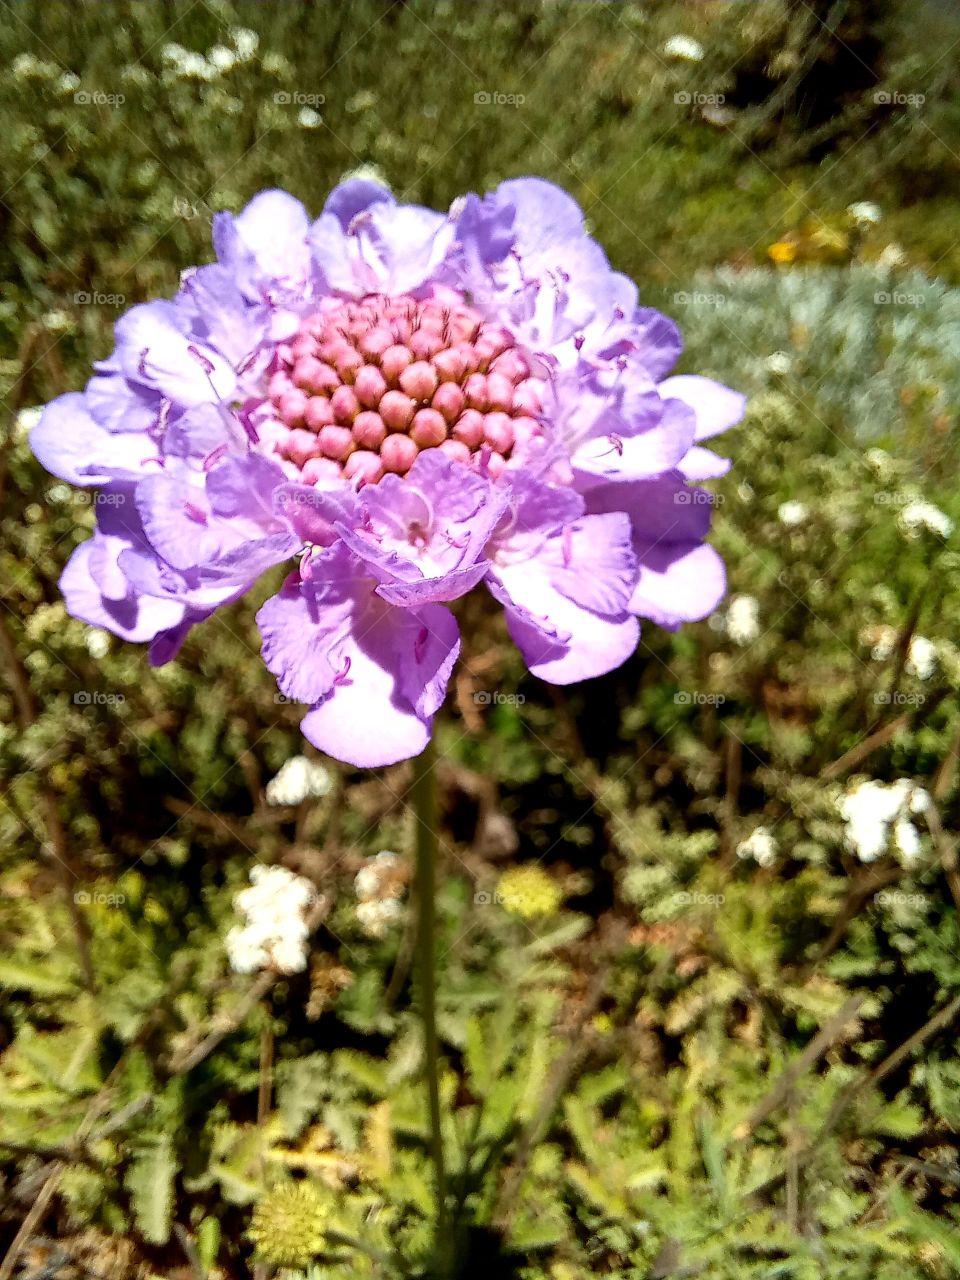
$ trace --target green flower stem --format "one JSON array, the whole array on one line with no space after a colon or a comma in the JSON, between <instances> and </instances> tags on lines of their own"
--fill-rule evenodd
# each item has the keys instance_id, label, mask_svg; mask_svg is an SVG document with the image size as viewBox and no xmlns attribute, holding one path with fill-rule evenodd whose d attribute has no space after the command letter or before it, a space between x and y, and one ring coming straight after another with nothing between
<instances>
[{"instance_id":1,"label":"green flower stem","mask_svg":"<svg viewBox=\"0 0 960 1280\"><path fill-rule=\"evenodd\" d=\"M432 740L414 763L415 775L412 793L412 803L417 822L416 840L417 968L419 1007L423 1023L430 1122L430 1145L436 1180L438 1253L442 1256L446 1253L449 1239L447 1216L447 1188L440 1111L439 1068L439 1049L436 1025L436 960L435 949L436 901L436 872L438 856L438 805L436 771L436 750Z\"/></svg>"}]
</instances>

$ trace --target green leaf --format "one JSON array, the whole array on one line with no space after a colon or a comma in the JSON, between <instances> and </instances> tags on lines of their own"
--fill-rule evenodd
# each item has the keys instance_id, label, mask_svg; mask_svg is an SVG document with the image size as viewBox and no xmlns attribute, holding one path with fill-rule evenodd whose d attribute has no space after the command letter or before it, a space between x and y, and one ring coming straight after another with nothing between
<instances>
[{"instance_id":1,"label":"green leaf","mask_svg":"<svg viewBox=\"0 0 960 1280\"><path fill-rule=\"evenodd\" d=\"M178 1166L173 1152L170 1134L151 1135L141 1140L134 1151L131 1166L126 1175L125 1184L130 1194L136 1226L147 1242L153 1244L164 1244L170 1237L174 1200L174 1181Z\"/></svg>"}]
</instances>

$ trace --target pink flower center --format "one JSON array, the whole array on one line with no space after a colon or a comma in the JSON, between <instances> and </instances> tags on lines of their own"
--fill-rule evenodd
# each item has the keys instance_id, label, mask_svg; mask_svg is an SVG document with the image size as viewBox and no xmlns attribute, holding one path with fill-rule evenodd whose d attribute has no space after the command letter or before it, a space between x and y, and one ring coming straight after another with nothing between
<instances>
[{"instance_id":1,"label":"pink flower center","mask_svg":"<svg viewBox=\"0 0 960 1280\"><path fill-rule=\"evenodd\" d=\"M268 396L276 418L269 436L275 453L298 469L304 483L342 476L360 483L374 483L389 471L404 476L422 450L435 448L496 478L516 455L541 436L541 384L520 348L505 328L487 321L458 294L448 291L445 296L419 300L407 296L369 295L361 301L336 301L305 317L295 338L278 349L276 368L269 380Z\"/></svg>"}]
</instances>

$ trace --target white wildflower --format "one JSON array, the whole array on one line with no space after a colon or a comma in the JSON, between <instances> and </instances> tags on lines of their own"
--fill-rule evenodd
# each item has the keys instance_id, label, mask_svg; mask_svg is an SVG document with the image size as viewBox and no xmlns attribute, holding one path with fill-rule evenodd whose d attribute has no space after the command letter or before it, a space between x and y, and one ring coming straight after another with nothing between
<instances>
[{"instance_id":1,"label":"white wildflower","mask_svg":"<svg viewBox=\"0 0 960 1280\"><path fill-rule=\"evenodd\" d=\"M44 327L51 331L58 332L66 332L73 328L73 319L66 310L56 309L47 312L43 315L42 320Z\"/></svg>"},{"instance_id":2,"label":"white wildflower","mask_svg":"<svg viewBox=\"0 0 960 1280\"><path fill-rule=\"evenodd\" d=\"M206 53L207 61L221 73L229 72L237 63L238 57L234 51L222 45L215 45Z\"/></svg>"},{"instance_id":3,"label":"white wildflower","mask_svg":"<svg viewBox=\"0 0 960 1280\"><path fill-rule=\"evenodd\" d=\"M383 937L389 925L400 919L402 915L401 901L408 877L407 863L398 853L384 849L360 869L355 879L355 892L358 900L357 919L365 933L373 937Z\"/></svg>"},{"instance_id":4,"label":"white wildflower","mask_svg":"<svg viewBox=\"0 0 960 1280\"><path fill-rule=\"evenodd\" d=\"M391 926L403 919L404 909L400 902L394 899L385 899L358 903L357 918L364 932L369 936L375 938L383 938Z\"/></svg>"},{"instance_id":5,"label":"white wildflower","mask_svg":"<svg viewBox=\"0 0 960 1280\"><path fill-rule=\"evenodd\" d=\"M936 645L929 639L921 635L914 635L911 640L905 667L907 672L923 681L930 679L937 667L938 661L938 654Z\"/></svg>"},{"instance_id":6,"label":"white wildflower","mask_svg":"<svg viewBox=\"0 0 960 1280\"><path fill-rule=\"evenodd\" d=\"M307 106L302 108L298 114L297 119L298 123L302 128L311 129L319 127L322 122L322 118L318 112L312 108Z\"/></svg>"},{"instance_id":7,"label":"white wildflower","mask_svg":"<svg viewBox=\"0 0 960 1280\"><path fill-rule=\"evenodd\" d=\"M266 786L265 793L268 805L296 805L309 798L319 798L328 794L332 785L331 773L321 762L297 755L286 761L277 774Z\"/></svg>"},{"instance_id":8,"label":"white wildflower","mask_svg":"<svg viewBox=\"0 0 960 1280\"><path fill-rule=\"evenodd\" d=\"M803 503L799 501L789 501L780 505L778 509L778 517L781 523L791 527L806 522L809 517L809 508Z\"/></svg>"},{"instance_id":9,"label":"white wildflower","mask_svg":"<svg viewBox=\"0 0 960 1280\"><path fill-rule=\"evenodd\" d=\"M793 359L789 354L783 351L776 351L767 357L766 362L767 369L771 372L777 375L784 376L790 373L793 367Z\"/></svg>"},{"instance_id":10,"label":"white wildflower","mask_svg":"<svg viewBox=\"0 0 960 1280\"><path fill-rule=\"evenodd\" d=\"M240 61L249 61L255 57L259 44L259 36L257 32L248 28L236 28L231 30L230 35Z\"/></svg>"},{"instance_id":11,"label":"white wildflower","mask_svg":"<svg viewBox=\"0 0 960 1280\"><path fill-rule=\"evenodd\" d=\"M910 539L918 538L922 529L945 539L950 537L955 526L951 518L933 504L922 500L918 500L905 505L899 513L898 521L902 532Z\"/></svg>"},{"instance_id":12,"label":"white wildflower","mask_svg":"<svg viewBox=\"0 0 960 1280\"><path fill-rule=\"evenodd\" d=\"M36 69L41 65L34 55L29 53L22 53L16 57L11 65L11 71L15 79L26 79L36 74Z\"/></svg>"},{"instance_id":13,"label":"white wildflower","mask_svg":"<svg viewBox=\"0 0 960 1280\"><path fill-rule=\"evenodd\" d=\"M58 77L61 73L61 69L58 65L38 59L33 54L25 53L16 57L11 65L11 71L16 79L26 79L30 78L52 80Z\"/></svg>"},{"instance_id":14,"label":"white wildflower","mask_svg":"<svg viewBox=\"0 0 960 1280\"><path fill-rule=\"evenodd\" d=\"M280 77L290 74L293 69L287 59L281 54L272 51L266 53L263 57L261 64L264 73Z\"/></svg>"},{"instance_id":15,"label":"white wildflower","mask_svg":"<svg viewBox=\"0 0 960 1280\"><path fill-rule=\"evenodd\" d=\"M666 56L684 61L699 62L705 58L705 48L694 38L683 35L674 35L667 40L663 46L663 52Z\"/></svg>"},{"instance_id":16,"label":"white wildflower","mask_svg":"<svg viewBox=\"0 0 960 1280\"><path fill-rule=\"evenodd\" d=\"M890 242L882 251L877 260L879 266L886 269L895 269L905 266L908 261L907 256L902 247L897 242Z\"/></svg>"},{"instance_id":17,"label":"white wildflower","mask_svg":"<svg viewBox=\"0 0 960 1280\"><path fill-rule=\"evenodd\" d=\"M14 429L16 437L26 437L39 421L43 412L43 406L32 406L20 410L15 419Z\"/></svg>"},{"instance_id":18,"label":"white wildflower","mask_svg":"<svg viewBox=\"0 0 960 1280\"><path fill-rule=\"evenodd\" d=\"M850 204L847 209L847 213L851 220L859 226L874 225L880 222L882 218L882 212L879 206L873 202L861 201Z\"/></svg>"},{"instance_id":19,"label":"white wildflower","mask_svg":"<svg viewBox=\"0 0 960 1280\"><path fill-rule=\"evenodd\" d=\"M845 794L838 803L840 814L846 826L845 837L848 847L864 862L874 862L886 852L892 843L904 862L915 860L920 852L919 836L909 817L923 812L930 806L930 797L926 791L905 779L887 785L872 779L859 784Z\"/></svg>"},{"instance_id":20,"label":"white wildflower","mask_svg":"<svg viewBox=\"0 0 960 1280\"><path fill-rule=\"evenodd\" d=\"M725 630L730 639L739 646L746 646L759 637L759 609L758 602L754 597L747 595L736 595L731 600L726 613Z\"/></svg>"},{"instance_id":21,"label":"white wildflower","mask_svg":"<svg viewBox=\"0 0 960 1280\"><path fill-rule=\"evenodd\" d=\"M886 662L892 655L896 647L898 636L896 629L890 626L879 626L866 629L861 635L862 643L871 644L871 660L879 662Z\"/></svg>"},{"instance_id":22,"label":"white wildflower","mask_svg":"<svg viewBox=\"0 0 960 1280\"><path fill-rule=\"evenodd\" d=\"M249 973L259 969L272 968L284 973L300 972L306 968L308 929L305 912L317 895L310 881L282 867L258 865L250 870L251 885L234 896L234 909L244 918L241 924L233 926L226 935L225 944L231 966L236 972Z\"/></svg>"},{"instance_id":23,"label":"white wildflower","mask_svg":"<svg viewBox=\"0 0 960 1280\"><path fill-rule=\"evenodd\" d=\"M400 854L390 850L384 850L379 853L360 870L355 879L355 891L357 898L361 901L401 896L406 878L406 864Z\"/></svg>"},{"instance_id":24,"label":"white wildflower","mask_svg":"<svg viewBox=\"0 0 960 1280\"><path fill-rule=\"evenodd\" d=\"M884 477L890 473L892 460L890 454L884 449L877 447L872 447L865 452L864 459L869 468L879 477Z\"/></svg>"},{"instance_id":25,"label":"white wildflower","mask_svg":"<svg viewBox=\"0 0 960 1280\"><path fill-rule=\"evenodd\" d=\"M755 860L761 867L769 867L775 862L778 851L778 845L773 835L766 826L761 825L756 827L749 837L737 846L736 853L738 858Z\"/></svg>"},{"instance_id":26,"label":"white wildflower","mask_svg":"<svg viewBox=\"0 0 960 1280\"><path fill-rule=\"evenodd\" d=\"M79 89L81 82L80 78L75 74L71 72L65 72L59 78L56 85L57 92L64 94L71 94Z\"/></svg>"},{"instance_id":27,"label":"white wildflower","mask_svg":"<svg viewBox=\"0 0 960 1280\"><path fill-rule=\"evenodd\" d=\"M93 659L103 659L109 650L110 638L109 633L99 628L91 628L86 631L84 640L87 651Z\"/></svg>"}]
</instances>

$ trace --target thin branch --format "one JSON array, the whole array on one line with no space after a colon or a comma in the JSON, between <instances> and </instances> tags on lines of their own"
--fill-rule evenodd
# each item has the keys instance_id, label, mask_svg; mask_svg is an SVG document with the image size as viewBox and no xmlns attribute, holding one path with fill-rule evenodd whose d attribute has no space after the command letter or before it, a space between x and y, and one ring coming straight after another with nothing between
<instances>
[{"instance_id":1,"label":"thin branch","mask_svg":"<svg viewBox=\"0 0 960 1280\"><path fill-rule=\"evenodd\" d=\"M850 997L841 1008L821 1029L801 1053L780 1075L772 1088L734 1133L734 1138L738 1140L748 1137L777 1109L787 1100L797 1080L832 1046L846 1026L855 1017L866 997L865 993L858 993Z\"/></svg>"}]
</instances>

